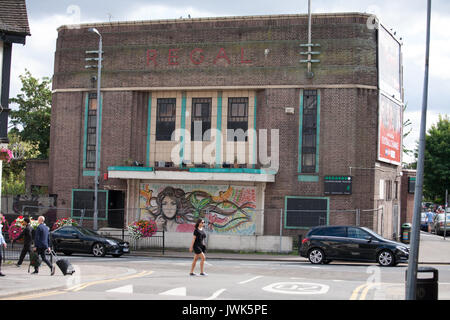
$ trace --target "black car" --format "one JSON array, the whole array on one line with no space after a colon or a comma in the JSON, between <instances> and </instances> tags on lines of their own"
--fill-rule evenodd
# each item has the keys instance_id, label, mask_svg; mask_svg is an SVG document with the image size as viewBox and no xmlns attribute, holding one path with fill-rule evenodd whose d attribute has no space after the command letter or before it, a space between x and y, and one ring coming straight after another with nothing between
<instances>
[{"instance_id":1,"label":"black car","mask_svg":"<svg viewBox=\"0 0 450 320\"><path fill-rule=\"evenodd\" d=\"M62 252L66 255L69 255L75 252L80 253L91 253L97 257L102 257L110 253L113 257L118 257L125 253L129 253L129 243L120 239L104 236L103 236L92 230L83 227L75 226L64 226L51 232L51 237L54 251Z\"/></svg>"},{"instance_id":2,"label":"black car","mask_svg":"<svg viewBox=\"0 0 450 320\"><path fill-rule=\"evenodd\" d=\"M333 260L372 262L377 262L382 266L394 266L401 262L407 262L409 255L409 247L405 244L385 239L368 228L351 226L319 226L309 230L302 242L300 250L300 255L308 259L313 264L329 263Z\"/></svg>"}]
</instances>

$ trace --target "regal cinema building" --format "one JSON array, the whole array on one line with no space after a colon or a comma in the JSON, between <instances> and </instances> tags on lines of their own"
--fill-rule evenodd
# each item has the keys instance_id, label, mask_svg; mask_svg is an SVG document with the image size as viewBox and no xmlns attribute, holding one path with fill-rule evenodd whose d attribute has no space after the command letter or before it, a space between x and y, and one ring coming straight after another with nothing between
<instances>
[{"instance_id":1,"label":"regal cinema building","mask_svg":"<svg viewBox=\"0 0 450 320\"><path fill-rule=\"evenodd\" d=\"M188 248L196 219L202 218L206 220L209 248L274 251L292 249L292 241L315 225L358 225L368 227L388 238L396 238L399 233L403 98L401 44L394 35L373 17L361 13L313 14L310 44L307 15L282 15L103 23L59 27L55 54L48 192L57 195L57 207L72 209L58 212L58 216L83 217L86 226L93 221L96 152L98 157L98 227L121 228L141 219L153 219L160 230L166 230L166 246ZM103 53L101 76L101 95L97 96L97 69L85 66L96 64L94 51L99 47L99 36L87 30L93 27L102 35Z\"/></svg>"}]
</instances>

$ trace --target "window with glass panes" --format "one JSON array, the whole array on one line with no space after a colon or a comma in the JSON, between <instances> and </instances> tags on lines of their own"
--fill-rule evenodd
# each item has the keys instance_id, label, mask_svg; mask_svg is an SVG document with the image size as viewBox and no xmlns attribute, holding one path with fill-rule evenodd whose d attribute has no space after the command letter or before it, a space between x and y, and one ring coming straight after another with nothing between
<instances>
[{"instance_id":1,"label":"window with glass panes","mask_svg":"<svg viewBox=\"0 0 450 320\"><path fill-rule=\"evenodd\" d=\"M158 98L157 101L157 108L156 131L156 140L161 141L170 141L173 133L175 129L176 113L176 98Z\"/></svg>"},{"instance_id":2,"label":"window with glass panes","mask_svg":"<svg viewBox=\"0 0 450 320\"><path fill-rule=\"evenodd\" d=\"M227 131L227 141L247 141L248 119L248 97L235 97L229 98L228 103Z\"/></svg>"},{"instance_id":3,"label":"window with glass panes","mask_svg":"<svg viewBox=\"0 0 450 320\"><path fill-rule=\"evenodd\" d=\"M89 93L88 97L87 124L86 147L86 168L90 168L94 169L95 167L96 140L97 106L97 93Z\"/></svg>"},{"instance_id":4,"label":"window with glass panes","mask_svg":"<svg viewBox=\"0 0 450 320\"><path fill-rule=\"evenodd\" d=\"M301 151L302 155L301 172L304 173L312 173L316 171L317 131L317 106L318 108L317 90L305 90L303 93L303 111L302 134L302 144Z\"/></svg>"},{"instance_id":5,"label":"window with glass panes","mask_svg":"<svg viewBox=\"0 0 450 320\"><path fill-rule=\"evenodd\" d=\"M211 98L193 98L192 101L191 126L191 140L194 141L210 141L211 117Z\"/></svg>"}]
</instances>

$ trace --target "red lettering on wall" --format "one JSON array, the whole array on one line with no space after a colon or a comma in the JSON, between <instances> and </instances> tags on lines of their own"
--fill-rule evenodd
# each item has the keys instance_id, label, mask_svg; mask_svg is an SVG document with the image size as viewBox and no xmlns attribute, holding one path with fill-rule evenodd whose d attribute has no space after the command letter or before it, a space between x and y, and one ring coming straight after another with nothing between
<instances>
[{"instance_id":1,"label":"red lettering on wall","mask_svg":"<svg viewBox=\"0 0 450 320\"><path fill-rule=\"evenodd\" d=\"M220 48L219 52L215 59L213 63L216 64L216 62L220 59L225 59L228 63L229 65L230 63L230 61L226 54L225 50L224 48Z\"/></svg>"},{"instance_id":2,"label":"red lettering on wall","mask_svg":"<svg viewBox=\"0 0 450 320\"><path fill-rule=\"evenodd\" d=\"M244 48L241 48L241 64L250 64L253 62L250 60L244 60Z\"/></svg>"},{"instance_id":3,"label":"red lettering on wall","mask_svg":"<svg viewBox=\"0 0 450 320\"><path fill-rule=\"evenodd\" d=\"M155 67L157 64L156 59L157 55L157 51L154 49L148 49L147 52L147 65L151 64L150 63L150 60L153 61Z\"/></svg>"},{"instance_id":4,"label":"red lettering on wall","mask_svg":"<svg viewBox=\"0 0 450 320\"><path fill-rule=\"evenodd\" d=\"M190 54L190 59L193 64L197 65L201 64L204 60L203 49L199 48L196 48L192 50ZM193 57L195 56L199 56L199 58L197 60ZM198 53L198 54L195 53L199 52Z\"/></svg>"},{"instance_id":5,"label":"red lettering on wall","mask_svg":"<svg viewBox=\"0 0 450 320\"><path fill-rule=\"evenodd\" d=\"M168 62L169 65L177 65L179 64L177 60L178 58L177 51L178 53L179 49L169 49Z\"/></svg>"}]
</instances>

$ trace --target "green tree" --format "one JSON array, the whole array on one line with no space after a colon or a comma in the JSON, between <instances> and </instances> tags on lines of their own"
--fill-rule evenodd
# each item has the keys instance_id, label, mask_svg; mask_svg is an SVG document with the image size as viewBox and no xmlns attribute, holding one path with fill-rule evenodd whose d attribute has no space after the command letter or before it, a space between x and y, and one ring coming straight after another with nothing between
<instances>
[{"instance_id":1,"label":"green tree","mask_svg":"<svg viewBox=\"0 0 450 320\"><path fill-rule=\"evenodd\" d=\"M26 159L35 159L39 154L38 147L38 143L23 142L17 132L11 131L8 134L9 143L8 148L13 151L14 157L10 162L3 162L2 181L2 195L10 195L25 194L25 177Z\"/></svg>"},{"instance_id":2,"label":"green tree","mask_svg":"<svg viewBox=\"0 0 450 320\"><path fill-rule=\"evenodd\" d=\"M450 121L446 114L443 118L440 114L437 124L433 124L431 128L428 131L425 140L426 142L424 160L424 189L423 191L425 198L429 199L435 202L443 204L445 196L445 190L450 188ZM418 152L416 149L416 159Z\"/></svg>"},{"instance_id":3,"label":"green tree","mask_svg":"<svg viewBox=\"0 0 450 320\"><path fill-rule=\"evenodd\" d=\"M17 133L20 137L22 141L37 144L38 151L37 158L44 159L48 158L49 147L50 143L50 127L51 105L52 94L50 86L51 81L48 77L44 77L41 81L31 75L29 71L25 69L25 74L19 76L22 83L21 93L14 98L10 98L10 103L17 104L17 109L10 110L10 119L15 128L10 131Z\"/></svg>"}]
</instances>

